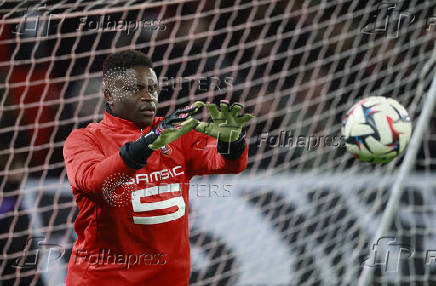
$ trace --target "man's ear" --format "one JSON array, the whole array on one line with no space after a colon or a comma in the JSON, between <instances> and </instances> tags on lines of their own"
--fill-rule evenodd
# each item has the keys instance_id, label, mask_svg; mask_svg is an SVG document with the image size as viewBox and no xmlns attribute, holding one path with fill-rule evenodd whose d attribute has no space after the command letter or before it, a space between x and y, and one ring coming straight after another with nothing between
<instances>
[{"instance_id":1,"label":"man's ear","mask_svg":"<svg viewBox=\"0 0 436 286\"><path fill-rule=\"evenodd\" d=\"M106 101L109 105L110 106L112 107L113 105L113 98L110 92L106 87L104 90L104 96Z\"/></svg>"}]
</instances>

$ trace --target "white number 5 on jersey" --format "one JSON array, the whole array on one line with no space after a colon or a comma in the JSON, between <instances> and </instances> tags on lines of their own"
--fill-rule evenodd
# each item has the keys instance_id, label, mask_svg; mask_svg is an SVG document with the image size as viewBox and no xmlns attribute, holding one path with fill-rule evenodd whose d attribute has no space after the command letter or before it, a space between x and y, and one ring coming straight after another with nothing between
<instances>
[{"instance_id":1,"label":"white number 5 on jersey","mask_svg":"<svg viewBox=\"0 0 436 286\"><path fill-rule=\"evenodd\" d=\"M180 191L180 184L168 184L170 185L156 186L136 191L131 194L133 210L135 212L139 212L150 211L160 209L165 209L176 206L178 207L178 210L173 213L162 215L153 216L147 217L133 216L134 224L140 224L151 225L156 224L163 223L178 219L185 214L185 203ZM180 196L170 198L162 201L149 203L141 203L141 197L146 197L166 192L177 192Z\"/></svg>"}]
</instances>

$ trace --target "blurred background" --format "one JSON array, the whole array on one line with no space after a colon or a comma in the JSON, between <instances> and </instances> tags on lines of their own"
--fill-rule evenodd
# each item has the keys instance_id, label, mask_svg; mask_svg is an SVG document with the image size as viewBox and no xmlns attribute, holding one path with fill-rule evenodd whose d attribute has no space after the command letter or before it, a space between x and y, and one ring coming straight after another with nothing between
<instances>
[{"instance_id":1,"label":"blurred background","mask_svg":"<svg viewBox=\"0 0 436 286\"><path fill-rule=\"evenodd\" d=\"M169 112L198 100L217 102L223 99L240 102L256 117L247 128L247 139L250 147L248 169L238 176L213 176L196 178L195 183L231 184L230 195L199 196L195 189L191 195L192 285L355 285L371 252L371 244L391 194L391 186L398 181L397 172L403 161L401 157L386 165L361 164L347 153L343 146L277 146L258 141L262 133L274 136L287 131L294 137L340 136L341 121L348 109L357 101L367 96L378 95L396 99L407 108L414 124L420 116L424 100L433 80L436 63L436 4L429 0L392 1L386 4L375 1L318 0L256 1L138 1L118 0L109 2L101 0L21 1L7 0L0 3L0 189L0 285L62 285L65 281L66 266L76 237L73 228L77 208L66 177L62 153L63 143L72 130L100 120L103 116L102 67L104 59L111 53L131 49L142 51L150 57L163 86L159 97L158 116L164 116ZM400 202L389 230L390 236L413 251L413 256L401 255L396 271L384 272L387 262L379 262L370 285L433 285L436 281L436 267L428 263L427 250L435 249L436 214L432 207L436 201L434 170L436 166L436 124L434 115L427 125L414 165L407 174ZM48 254L47 248L59 254L55 259Z\"/></svg>"}]
</instances>

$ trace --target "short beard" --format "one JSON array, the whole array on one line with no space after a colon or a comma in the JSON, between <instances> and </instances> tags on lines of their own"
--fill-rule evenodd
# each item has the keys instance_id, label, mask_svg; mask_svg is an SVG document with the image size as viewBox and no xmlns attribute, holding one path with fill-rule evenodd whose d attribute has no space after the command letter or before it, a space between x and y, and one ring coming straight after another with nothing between
<instances>
[{"instance_id":1,"label":"short beard","mask_svg":"<svg viewBox=\"0 0 436 286\"><path fill-rule=\"evenodd\" d=\"M105 111L113 116L116 116L113 112L110 106L106 101L105 104Z\"/></svg>"}]
</instances>

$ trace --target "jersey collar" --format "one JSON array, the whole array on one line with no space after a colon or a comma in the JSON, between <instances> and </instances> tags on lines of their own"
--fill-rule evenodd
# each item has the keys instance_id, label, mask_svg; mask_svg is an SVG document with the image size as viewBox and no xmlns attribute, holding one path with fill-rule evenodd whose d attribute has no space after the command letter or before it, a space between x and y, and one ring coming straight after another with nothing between
<instances>
[{"instance_id":1,"label":"jersey collar","mask_svg":"<svg viewBox=\"0 0 436 286\"><path fill-rule=\"evenodd\" d=\"M105 111L104 114L103 118L101 122L106 125L113 128L120 129L120 131L125 129L132 130L139 130L143 133L147 132L151 130L152 126L154 126L161 120L160 117L154 117L152 125L146 127L141 130L141 129L137 127L134 123L128 120L112 115L109 113Z\"/></svg>"}]
</instances>

